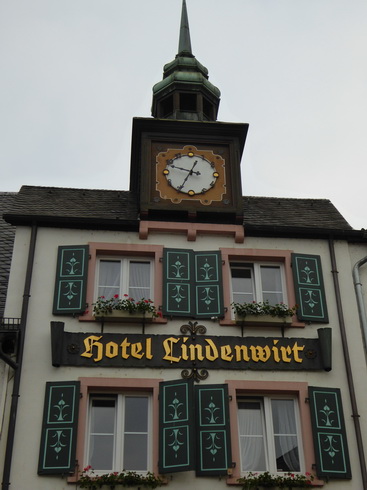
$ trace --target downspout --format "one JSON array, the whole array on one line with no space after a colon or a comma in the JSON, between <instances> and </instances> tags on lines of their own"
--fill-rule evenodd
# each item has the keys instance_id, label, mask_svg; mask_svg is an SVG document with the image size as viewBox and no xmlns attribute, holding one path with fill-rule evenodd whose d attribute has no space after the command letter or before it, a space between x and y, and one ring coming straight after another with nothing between
<instances>
[{"instance_id":1,"label":"downspout","mask_svg":"<svg viewBox=\"0 0 367 490\"><path fill-rule=\"evenodd\" d=\"M363 486L363 490L367 490L367 472L364 451L363 443L360 424L355 391L351 365L348 345L343 311L338 276L334 244L333 238L329 237L329 247L332 266L332 270L337 307L338 316L345 363L347 377L352 410L352 416L354 424L361 472Z\"/></svg>"},{"instance_id":2,"label":"downspout","mask_svg":"<svg viewBox=\"0 0 367 490\"><path fill-rule=\"evenodd\" d=\"M367 339L367 318L366 311L363 298L362 289L362 284L360 280L360 275L359 270L362 265L367 262L367 257L365 257L358 261L353 268L353 280L355 289L356 297L361 326L363 336L363 340L365 351L366 353Z\"/></svg>"},{"instance_id":3,"label":"downspout","mask_svg":"<svg viewBox=\"0 0 367 490\"><path fill-rule=\"evenodd\" d=\"M2 490L8 490L10 485L10 477L13 451L17 413L22 366L26 327L30 294L31 283L33 268L37 231L37 226L34 222L31 229L31 236L30 240L28 258L22 306L20 331L19 333L18 356L17 354L18 364L14 372L14 378L12 396L9 418L7 441L4 462L4 466L2 486Z\"/></svg>"}]
</instances>

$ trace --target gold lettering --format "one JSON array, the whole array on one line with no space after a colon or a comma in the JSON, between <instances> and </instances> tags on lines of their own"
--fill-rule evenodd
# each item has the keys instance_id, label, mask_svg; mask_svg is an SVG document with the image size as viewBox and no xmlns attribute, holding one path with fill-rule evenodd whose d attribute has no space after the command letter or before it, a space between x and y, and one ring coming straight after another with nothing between
<instances>
[{"instance_id":1,"label":"gold lettering","mask_svg":"<svg viewBox=\"0 0 367 490\"><path fill-rule=\"evenodd\" d=\"M182 359L184 360L188 360L189 358L187 349L187 345L185 345L185 344L188 339L188 337L182 337L183 345L181 345L181 349Z\"/></svg>"},{"instance_id":2,"label":"gold lettering","mask_svg":"<svg viewBox=\"0 0 367 490\"><path fill-rule=\"evenodd\" d=\"M140 359L144 356L144 352L142 352L142 345L139 341L138 343L133 343L131 346L131 356L136 358Z\"/></svg>"},{"instance_id":3,"label":"gold lettering","mask_svg":"<svg viewBox=\"0 0 367 490\"><path fill-rule=\"evenodd\" d=\"M146 341L146 358L150 360L153 358L152 351L152 340L151 338L147 338Z\"/></svg>"},{"instance_id":4,"label":"gold lettering","mask_svg":"<svg viewBox=\"0 0 367 490\"><path fill-rule=\"evenodd\" d=\"M179 339L173 337L169 337L163 341L163 346L165 351L165 355L162 359L167 360L171 363L180 361L181 357L175 357L171 354L173 354L173 345L180 341L179 340Z\"/></svg>"},{"instance_id":5,"label":"gold lettering","mask_svg":"<svg viewBox=\"0 0 367 490\"><path fill-rule=\"evenodd\" d=\"M210 361L215 361L218 357L219 356L217 348L214 343L211 339L205 339L205 341L210 345L205 346L205 354L206 358Z\"/></svg>"},{"instance_id":6,"label":"gold lettering","mask_svg":"<svg viewBox=\"0 0 367 490\"><path fill-rule=\"evenodd\" d=\"M95 346L97 350L97 355L94 359L93 358L94 362L98 362L102 359L103 353L103 347L102 343L98 342L102 337L102 336L97 337L92 335L84 339L85 350L86 351L80 355L84 357L91 358L93 355L92 350Z\"/></svg>"},{"instance_id":7,"label":"gold lettering","mask_svg":"<svg viewBox=\"0 0 367 490\"><path fill-rule=\"evenodd\" d=\"M263 346L251 346L252 356L252 360L256 362L260 361L262 362L266 362L269 360L271 353L269 346L261 347Z\"/></svg>"},{"instance_id":8,"label":"gold lettering","mask_svg":"<svg viewBox=\"0 0 367 490\"><path fill-rule=\"evenodd\" d=\"M221 359L227 361L231 362L233 358L233 354L231 354L232 351L230 346L229 345L225 345L221 347Z\"/></svg>"},{"instance_id":9,"label":"gold lettering","mask_svg":"<svg viewBox=\"0 0 367 490\"><path fill-rule=\"evenodd\" d=\"M112 358L117 356L118 354L118 345L114 342L111 341L106 344L105 350L105 354L108 358Z\"/></svg>"},{"instance_id":10,"label":"gold lettering","mask_svg":"<svg viewBox=\"0 0 367 490\"><path fill-rule=\"evenodd\" d=\"M246 361L250 361L250 358L248 354L248 350L247 346L241 345L242 346L236 345L235 347L236 357L236 361L240 361L242 360ZM242 357L241 355L242 352Z\"/></svg>"},{"instance_id":11,"label":"gold lettering","mask_svg":"<svg viewBox=\"0 0 367 490\"><path fill-rule=\"evenodd\" d=\"M204 360L204 357L202 353L202 346L197 344L198 345L191 345L189 346L190 356L190 360L194 361L196 359L201 361ZM197 354L194 352L197 351Z\"/></svg>"},{"instance_id":12,"label":"gold lettering","mask_svg":"<svg viewBox=\"0 0 367 490\"><path fill-rule=\"evenodd\" d=\"M282 361L287 363L291 362L291 358L287 357L287 354L290 355L292 350L290 346L284 347L286 346L281 346L280 349L282 356Z\"/></svg>"},{"instance_id":13,"label":"gold lettering","mask_svg":"<svg viewBox=\"0 0 367 490\"><path fill-rule=\"evenodd\" d=\"M122 350L121 351L121 356L123 359L127 359L129 358L129 354L127 352L127 348L130 347L131 343L129 343L127 339L126 337L120 345Z\"/></svg>"},{"instance_id":14,"label":"gold lettering","mask_svg":"<svg viewBox=\"0 0 367 490\"><path fill-rule=\"evenodd\" d=\"M276 348L276 344L280 341L278 340L273 340L274 347L273 345L272 349L275 362L280 362L279 350L277 346Z\"/></svg>"},{"instance_id":15,"label":"gold lettering","mask_svg":"<svg viewBox=\"0 0 367 490\"><path fill-rule=\"evenodd\" d=\"M292 349L295 362L300 363L304 362L303 361L298 355L298 352L300 352L304 350L305 346L298 346L298 344L296 341Z\"/></svg>"}]
</instances>

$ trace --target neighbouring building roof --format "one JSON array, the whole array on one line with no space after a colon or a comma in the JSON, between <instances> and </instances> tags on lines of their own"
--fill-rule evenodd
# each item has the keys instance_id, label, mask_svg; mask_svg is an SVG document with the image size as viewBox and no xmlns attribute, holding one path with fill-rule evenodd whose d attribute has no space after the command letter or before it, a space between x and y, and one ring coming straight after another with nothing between
<instances>
[{"instance_id":1,"label":"neighbouring building roof","mask_svg":"<svg viewBox=\"0 0 367 490\"><path fill-rule=\"evenodd\" d=\"M6 222L2 217L3 214L7 212L15 200L17 193L5 192L0 192L0 318L2 318L4 314L6 297L10 270L15 232L15 227Z\"/></svg>"},{"instance_id":2,"label":"neighbouring building roof","mask_svg":"<svg viewBox=\"0 0 367 490\"><path fill-rule=\"evenodd\" d=\"M6 218L10 223L18 225L26 225L34 221L41 225L46 226L82 228L88 227L108 229L137 229L139 222L138 206L136 196L130 191L97 190L31 186L23 186L17 195L12 195L11 207L7 206ZM334 231L341 233L359 233L352 228L329 200L325 199L315 199L264 197L247 196L243 198L244 223L245 231L255 234L266 233L274 235L278 231L293 233L308 230L317 230L322 234Z\"/></svg>"}]
</instances>

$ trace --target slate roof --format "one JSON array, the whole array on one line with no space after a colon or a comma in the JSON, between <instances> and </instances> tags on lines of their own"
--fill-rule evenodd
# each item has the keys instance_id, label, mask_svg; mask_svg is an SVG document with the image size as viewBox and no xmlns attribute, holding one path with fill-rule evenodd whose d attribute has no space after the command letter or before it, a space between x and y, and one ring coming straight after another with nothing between
<instances>
[{"instance_id":1,"label":"slate roof","mask_svg":"<svg viewBox=\"0 0 367 490\"><path fill-rule=\"evenodd\" d=\"M244 222L245 226L255 229L257 227L274 227L309 228L331 230L352 230L352 228L335 207L328 199L277 198L277 197L250 197L244 197Z\"/></svg>"},{"instance_id":2,"label":"slate roof","mask_svg":"<svg viewBox=\"0 0 367 490\"><path fill-rule=\"evenodd\" d=\"M12 215L11 221L17 224L27 224L35 217L39 223L50 226L68 225L75 227L78 223L82 225L95 224L98 220L103 228L112 226L118 222L122 225L135 223L138 219L137 200L130 191L121 191L99 190L30 186L22 186L18 194L11 211L8 213Z\"/></svg>"},{"instance_id":3,"label":"slate roof","mask_svg":"<svg viewBox=\"0 0 367 490\"><path fill-rule=\"evenodd\" d=\"M6 217L12 224L30 224L34 218L42 226L87 227L102 229L138 229L139 219L137 200L135 195L130 191L97 190L30 186L23 186L14 200L12 208L8 210ZM275 236L277 232L289 236L295 236L303 233L310 234L310 230L314 230L317 235L324 235L334 230L338 231L340 235L358 233L348 223L328 199L314 199L265 197L245 196L243 200L245 234L250 234Z\"/></svg>"},{"instance_id":4,"label":"slate roof","mask_svg":"<svg viewBox=\"0 0 367 490\"><path fill-rule=\"evenodd\" d=\"M14 239L15 235L15 227L5 222L2 217L3 213L7 212L12 205L17 194L8 192L0 192L0 319L4 315L6 296L11 263Z\"/></svg>"}]
</instances>

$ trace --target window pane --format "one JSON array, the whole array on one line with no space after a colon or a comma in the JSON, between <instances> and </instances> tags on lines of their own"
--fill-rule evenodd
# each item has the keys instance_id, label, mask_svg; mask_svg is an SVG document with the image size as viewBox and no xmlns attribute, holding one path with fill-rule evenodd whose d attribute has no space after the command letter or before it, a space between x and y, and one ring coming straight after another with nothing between
<instances>
[{"instance_id":1,"label":"window pane","mask_svg":"<svg viewBox=\"0 0 367 490\"><path fill-rule=\"evenodd\" d=\"M113 458L115 438L115 407L116 403L115 399L92 399L91 403L90 420L89 460L88 463L96 470L113 470Z\"/></svg>"},{"instance_id":2,"label":"window pane","mask_svg":"<svg viewBox=\"0 0 367 490\"><path fill-rule=\"evenodd\" d=\"M108 400L104 399L102 400L94 399L92 400L91 421L91 433L113 433L115 424L115 400L113 399Z\"/></svg>"},{"instance_id":3,"label":"window pane","mask_svg":"<svg viewBox=\"0 0 367 490\"><path fill-rule=\"evenodd\" d=\"M134 298L135 300L139 300L143 298L150 299L150 262L130 261L129 274L129 296Z\"/></svg>"},{"instance_id":4,"label":"window pane","mask_svg":"<svg viewBox=\"0 0 367 490\"><path fill-rule=\"evenodd\" d=\"M254 301L254 288L252 268L248 267L237 267L233 266L231 269L232 281L232 285L233 301L241 303L246 302L250 302Z\"/></svg>"},{"instance_id":5,"label":"window pane","mask_svg":"<svg viewBox=\"0 0 367 490\"><path fill-rule=\"evenodd\" d=\"M129 396L125 398L125 432L147 432L148 428L148 397L133 397Z\"/></svg>"},{"instance_id":6,"label":"window pane","mask_svg":"<svg viewBox=\"0 0 367 490\"><path fill-rule=\"evenodd\" d=\"M282 287L281 275L281 271L280 267L276 266L261 266L261 280L263 296L263 301L268 300L270 304L274 304L278 303L283 302L284 298Z\"/></svg>"},{"instance_id":7,"label":"window pane","mask_svg":"<svg viewBox=\"0 0 367 490\"><path fill-rule=\"evenodd\" d=\"M124 443L123 468L127 470L138 471L147 471L148 462L147 454L148 438L147 434L126 434Z\"/></svg>"},{"instance_id":8,"label":"window pane","mask_svg":"<svg viewBox=\"0 0 367 490\"><path fill-rule=\"evenodd\" d=\"M276 453L276 461L277 471L300 471L300 465L298 449L298 441L295 414L295 405L294 400L273 399L271 402L273 423L274 437Z\"/></svg>"},{"instance_id":9,"label":"window pane","mask_svg":"<svg viewBox=\"0 0 367 490\"><path fill-rule=\"evenodd\" d=\"M89 460L88 464L91 465L94 470L113 470L113 456L114 440L114 436L104 436L96 435L90 437Z\"/></svg>"},{"instance_id":10,"label":"window pane","mask_svg":"<svg viewBox=\"0 0 367 490\"><path fill-rule=\"evenodd\" d=\"M99 274L98 297L103 296L108 299L113 297L115 295L120 293L120 281L121 265L120 261L100 260L99 265Z\"/></svg>"},{"instance_id":11,"label":"window pane","mask_svg":"<svg viewBox=\"0 0 367 490\"><path fill-rule=\"evenodd\" d=\"M264 442L263 414L262 409L262 403L259 401L249 401L239 400L238 405L238 419L240 435L241 467L241 471L266 471L266 462Z\"/></svg>"}]
</instances>

